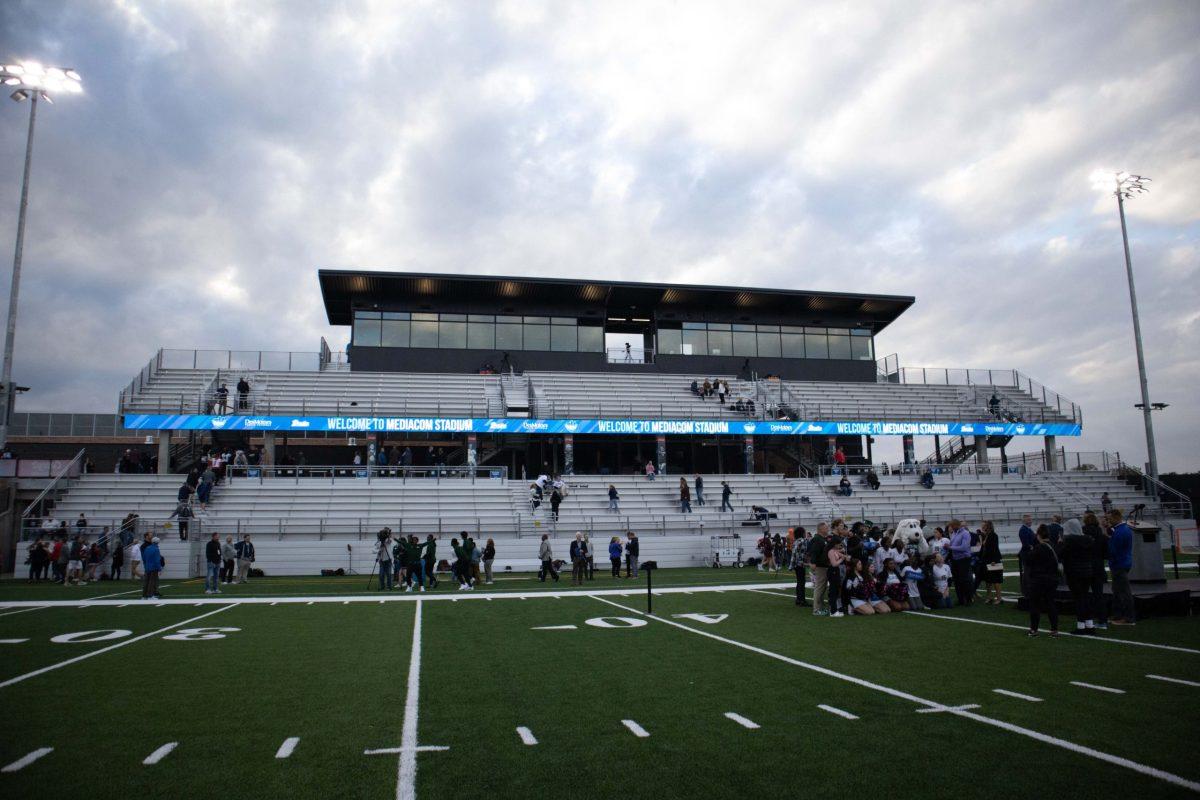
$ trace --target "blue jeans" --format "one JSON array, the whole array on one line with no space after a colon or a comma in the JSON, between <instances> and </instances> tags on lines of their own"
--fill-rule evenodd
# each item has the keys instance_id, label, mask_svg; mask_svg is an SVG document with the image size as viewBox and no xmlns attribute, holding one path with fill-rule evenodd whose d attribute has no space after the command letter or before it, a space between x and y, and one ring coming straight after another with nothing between
<instances>
[{"instance_id":1,"label":"blue jeans","mask_svg":"<svg viewBox=\"0 0 1200 800\"><path fill-rule=\"evenodd\" d=\"M392 561L379 562L379 579L380 589L386 588L390 590L393 586Z\"/></svg>"},{"instance_id":2,"label":"blue jeans","mask_svg":"<svg viewBox=\"0 0 1200 800\"><path fill-rule=\"evenodd\" d=\"M206 591L217 591L218 587L218 578L221 565L208 562L206 562L206 572L205 587Z\"/></svg>"},{"instance_id":3,"label":"blue jeans","mask_svg":"<svg viewBox=\"0 0 1200 800\"><path fill-rule=\"evenodd\" d=\"M680 503L680 513L691 513L692 511L690 501L681 498Z\"/></svg>"}]
</instances>

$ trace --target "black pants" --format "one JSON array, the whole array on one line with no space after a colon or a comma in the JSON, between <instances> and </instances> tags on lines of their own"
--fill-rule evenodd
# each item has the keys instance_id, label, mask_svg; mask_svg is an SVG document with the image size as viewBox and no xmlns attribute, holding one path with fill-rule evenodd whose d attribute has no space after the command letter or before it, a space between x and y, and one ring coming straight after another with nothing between
<instances>
[{"instance_id":1,"label":"black pants","mask_svg":"<svg viewBox=\"0 0 1200 800\"><path fill-rule=\"evenodd\" d=\"M621 561L619 557L615 558L610 558L611 563L612 567L611 569L612 577L616 578L620 577L620 565Z\"/></svg>"},{"instance_id":2,"label":"black pants","mask_svg":"<svg viewBox=\"0 0 1200 800\"><path fill-rule=\"evenodd\" d=\"M1091 609L1096 624L1106 625L1108 620L1107 600L1104 594L1105 576L1103 566L1098 567L1099 573L1093 575L1090 586L1091 604Z\"/></svg>"},{"instance_id":3,"label":"black pants","mask_svg":"<svg viewBox=\"0 0 1200 800\"><path fill-rule=\"evenodd\" d=\"M120 579L120 575L123 565L123 559L122 550L118 550L116 555L113 557L110 570L110 578L114 580Z\"/></svg>"},{"instance_id":4,"label":"black pants","mask_svg":"<svg viewBox=\"0 0 1200 800\"><path fill-rule=\"evenodd\" d=\"M558 573L555 571L552 560L548 560L541 561L541 568L539 572L539 578L541 582L545 582L547 576L552 577L556 582L560 579Z\"/></svg>"},{"instance_id":5,"label":"black pants","mask_svg":"<svg viewBox=\"0 0 1200 800\"><path fill-rule=\"evenodd\" d=\"M843 600L841 591L842 583L842 576L840 568L829 567L827 571L827 577L828 593L830 613L834 613L837 607L841 607L844 612Z\"/></svg>"},{"instance_id":6,"label":"black pants","mask_svg":"<svg viewBox=\"0 0 1200 800\"><path fill-rule=\"evenodd\" d=\"M425 565L425 572L431 588L435 588L437 586L438 582L435 577L435 559L428 557L424 559Z\"/></svg>"},{"instance_id":7,"label":"black pants","mask_svg":"<svg viewBox=\"0 0 1200 800\"><path fill-rule=\"evenodd\" d=\"M147 598L156 597L158 594L159 572L155 571L152 572L148 571L143 574L143 586L142 597Z\"/></svg>"},{"instance_id":8,"label":"black pants","mask_svg":"<svg viewBox=\"0 0 1200 800\"><path fill-rule=\"evenodd\" d=\"M973 578L969 558L951 560L952 577L954 581L957 603L961 606L970 604L973 593Z\"/></svg>"},{"instance_id":9,"label":"black pants","mask_svg":"<svg viewBox=\"0 0 1200 800\"><path fill-rule=\"evenodd\" d=\"M1067 579L1067 584L1073 599L1077 621L1081 622L1092 621L1094 616L1092 608L1091 589L1091 576L1082 578L1072 577Z\"/></svg>"},{"instance_id":10,"label":"black pants","mask_svg":"<svg viewBox=\"0 0 1200 800\"><path fill-rule=\"evenodd\" d=\"M1035 632L1039 630L1040 617L1043 612L1048 613L1052 631L1058 632L1058 612L1054 600L1054 596L1057 586L1056 582L1030 579L1029 584L1030 630Z\"/></svg>"},{"instance_id":11,"label":"black pants","mask_svg":"<svg viewBox=\"0 0 1200 800\"><path fill-rule=\"evenodd\" d=\"M723 496L720 511L729 511L733 513L734 509L729 501L728 496Z\"/></svg>"},{"instance_id":12,"label":"black pants","mask_svg":"<svg viewBox=\"0 0 1200 800\"><path fill-rule=\"evenodd\" d=\"M800 564L794 568L797 577L796 590L796 605L807 605L805 594L806 572L804 565Z\"/></svg>"},{"instance_id":13,"label":"black pants","mask_svg":"<svg viewBox=\"0 0 1200 800\"><path fill-rule=\"evenodd\" d=\"M224 559L220 577L220 579L226 583L232 583L236 572L235 563L235 559Z\"/></svg>"}]
</instances>

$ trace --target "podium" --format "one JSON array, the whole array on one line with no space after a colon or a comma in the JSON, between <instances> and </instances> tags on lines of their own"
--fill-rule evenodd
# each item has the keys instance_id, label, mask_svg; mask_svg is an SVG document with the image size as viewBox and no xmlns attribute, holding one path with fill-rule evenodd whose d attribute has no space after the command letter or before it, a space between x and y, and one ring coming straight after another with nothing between
<instances>
[{"instance_id":1,"label":"podium","mask_svg":"<svg viewBox=\"0 0 1200 800\"><path fill-rule=\"evenodd\" d=\"M1165 583L1166 579L1160 528L1155 524L1138 522L1130 525L1133 531L1132 564L1129 576L1130 583Z\"/></svg>"}]
</instances>

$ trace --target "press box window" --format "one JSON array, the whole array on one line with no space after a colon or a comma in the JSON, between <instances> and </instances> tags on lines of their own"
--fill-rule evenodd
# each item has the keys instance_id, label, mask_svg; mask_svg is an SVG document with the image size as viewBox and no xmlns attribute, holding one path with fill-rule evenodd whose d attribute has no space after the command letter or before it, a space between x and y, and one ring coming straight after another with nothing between
<instances>
[{"instance_id":1,"label":"press box window","mask_svg":"<svg viewBox=\"0 0 1200 800\"><path fill-rule=\"evenodd\" d=\"M355 346L374 347L380 346L381 338L381 312L375 312L355 311L352 335L352 341Z\"/></svg>"}]
</instances>

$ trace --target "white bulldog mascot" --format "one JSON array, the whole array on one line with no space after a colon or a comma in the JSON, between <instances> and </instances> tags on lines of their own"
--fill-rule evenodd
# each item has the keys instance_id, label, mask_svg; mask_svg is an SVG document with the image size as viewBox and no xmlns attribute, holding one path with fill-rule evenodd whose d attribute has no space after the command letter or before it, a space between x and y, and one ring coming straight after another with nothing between
<instances>
[{"instance_id":1,"label":"white bulldog mascot","mask_svg":"<svg viewBox=\"0 0 1200 800\"><path fill-rule=\"evenodd\" d=\"M910 544L915 544L921 557L929 555L931 547L925 537L919 520L913 519L900 520L895 529L894 540L901 542L900 547Z\"/></svg>"}]
</instances>

